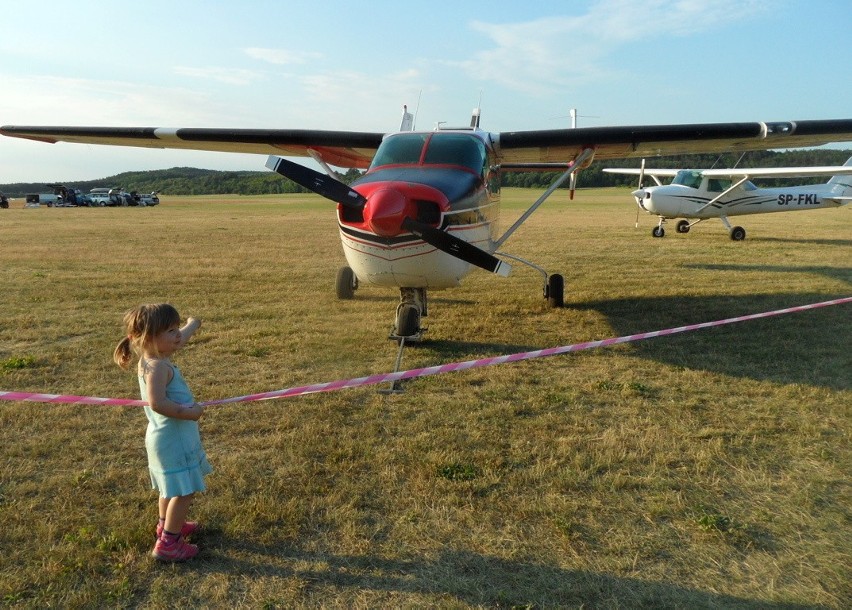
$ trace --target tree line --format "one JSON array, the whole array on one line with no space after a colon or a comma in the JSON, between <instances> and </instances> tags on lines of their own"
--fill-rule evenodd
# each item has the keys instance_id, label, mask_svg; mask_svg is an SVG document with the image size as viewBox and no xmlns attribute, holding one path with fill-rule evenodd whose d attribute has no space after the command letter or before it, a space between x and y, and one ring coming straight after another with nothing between
<instances>
[{"instance_id":1,"label":"tree line","mask_svg":"<svg viewBox=\"0 0 852 610\"><path fill-rule=\"evenodd\" d=\"M82 189L85 193L96 187L120 188L128 192L156 193L167 195L197 195L228 194L251 195L297 193L305 193L309 191L288 179L269 171L221 171L182 167L168 169L122 173L101 179L66 182L64 186ZM852 155L851 150L821 149L782 151L754 151L743 154L739 153L684 155L648 158L645 167L692 168L703 168L806 166L841 165ZM639 167L641 161L635 158L595 162L580 173L578 187L589 188L637 185L637 177L603 173L604 167ZM502 172L501 185L505 187L547 188L561 172ZM45 183L0 184L0 191L11 197L23 197L28 193L52 192ZM339 175L340 179L348 185L364 173L355 168ZM798 179L799 184L824 182L825 178ZM782 181L761 181L761 186L774 186Z\"/></svg>"}]
</instances>

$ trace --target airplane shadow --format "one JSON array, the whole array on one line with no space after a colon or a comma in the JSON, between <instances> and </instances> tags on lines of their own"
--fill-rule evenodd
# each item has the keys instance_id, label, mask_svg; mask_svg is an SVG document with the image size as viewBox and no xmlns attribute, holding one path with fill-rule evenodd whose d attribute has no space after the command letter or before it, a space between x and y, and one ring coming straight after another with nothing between
<instances>
[{"instance_id":1,"label":"airplane shadow","mask_svg":"<svg viewBox=\"0 0 852 610\"><path fill-rule=\"evenodd\" d=\"M434 595L446 600L448 596L469 607L546 607L715 608L721 607L789 609L812 608L819 606L769 602L688 588L672 583L643 581L639 579L556 567L544 564L498 558L463 550L444 550L436 558L391 559L369 554L360 556L307 552L285 544L260 545L244 540L222 541L228 552L221 554L205 545L200 563L187 564L186 568L202 574L221 574L231 578L237 575L255 578L259 575L298 579L310 589L319 586L341 590L386 592L399 601L399 594ZM494 583L501 583L498 595L492 595ZM247 554L253 558L247 561L236 558Z\"/></svg>"},{"instance_id":2,"label":"airplane shadow","mask_svg":"<svg viewBox=\"0 0 852 610\"><path fill-rule=\"evenodd\" d=\"M789 238L765 237L759 237L760 241L786 243L806 245L836 246L847 247L852 246L852 240L836 239L821 239L817 238L813 239Z\"/></svg>"},{"instance_id":3,"label":"airplane shadow","mask_svg":"<svg viewBox=\"0 0 852 610\"><path fill-rule=\"evenodd\" d=\"M405 344L410 347L423 351L432 351L440 361L446 362L456 359L468 360L505 354L529 351L540 349L540 346L490 342L480 342L446 339L435 340L428 339L421 343Z\"/></svg>"},{"instance_id":4,"label":"airplane shadow","mask_svg":"<svg viewBox=\"0 0 852 610\"><path fill-rule=\"evenodd\" d=\"M839 305L635 342L632 346L638 356L669 365L785 384L798 383L844 390L852 389L852 379L849 347L852 343L852 326L849 322L849 305ZM570 306L577 309L595 310L605 315L618 336L628 335L782 309L845 297L850 295L800 294L765 294L742 296L667 297L600 301Z\"/></svg>"},{"instance_id":5,"label":"airplane shadow","mask_svg":"<svg viewBox=\"0 0 852 610\"><path fill-rule=\"evenodd\" d=\"M746 271L757 271L775 273L808 273L817 274L852 284L852 267L810 266L811 267L791 266L755 265L715 264L687 264L683 267L690 269L695 269L719 271L733 271L737 272ZM852 246L852 240L848 243Z\"/></svg>"},{"instance_id":6,"label":"airplane shadow","mask_svg":"<svg viewBox=\"0 0 852 610\"><path fill-rule=\"evenodd\" d=\"M377 293L370 294L366 291L356 292L355 300L378 303L387 303L391 310L399 302L399 296L391 292ZM452 305L473 305L477 302L471 299L440 297L433 297L430 293L429 298L429 304Z\"/></svg>"}]
</instances>

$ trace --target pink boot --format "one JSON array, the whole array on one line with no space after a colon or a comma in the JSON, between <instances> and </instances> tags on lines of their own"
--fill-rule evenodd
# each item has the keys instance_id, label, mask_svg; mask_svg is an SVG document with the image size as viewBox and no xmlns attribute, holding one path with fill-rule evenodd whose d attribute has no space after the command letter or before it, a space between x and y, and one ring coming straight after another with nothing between
<instances>
[{"instance_id":1,"label":"pink boot","mask_svg":"<svg viewBox=\"0 0 852 610\"><path fill-rule=\"evenodd\" d=\"M195 557L199 551L198 546L185 542L181 535L173 535L165 533L159 537L152 552L152 556L159 561L168 562L181 562Z\"/></svg>"}]
</instances>

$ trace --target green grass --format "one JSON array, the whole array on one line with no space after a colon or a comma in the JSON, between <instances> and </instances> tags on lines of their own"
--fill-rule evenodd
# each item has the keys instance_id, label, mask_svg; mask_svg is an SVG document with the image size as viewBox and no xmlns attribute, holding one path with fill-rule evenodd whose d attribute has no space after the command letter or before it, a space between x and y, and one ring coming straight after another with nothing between
<instances>
[{"instance_id":1,"label":"green grass","mask_svg":"<svg viewBox=\"0 0 852 610\"><path fill-rule=\"evenodd\" d=\"M691 607L845 607L852 596L850 505L851 308L845 305L626 345L409 381L400 395L384 396L371 387L276 401L209 408L200 425L214 473L191 513L205 524L199 560L169 567L150 561L157 500L146 479L143 413L136 409L0 402L0 607L358 607ZM1 210L0 389L137 398L136 380L110 361L124 311L141 302L168 301L205 322L190 347L175 357L200 401L390 371L397 351L387 339L398 295L364 286L353 301L339 302L333 296L334 273L343 262L332 206L315 197L169 197L153 209L20 209ZM747 241L731 243L720 223L706 222L688 234L651 238L652 220L643 215L638 231L627 189L555 194L503 248L566 276L566 307L547 309L538 273L518 265L508 280L475 271L458 290L430 293L427 343L406 349L402 367L410 368L574 343L765 311L851 295L849 209L744 217ZM508 225L539 193L508 189L504 194L504 225Z\"/></svg>"}]
</instances>

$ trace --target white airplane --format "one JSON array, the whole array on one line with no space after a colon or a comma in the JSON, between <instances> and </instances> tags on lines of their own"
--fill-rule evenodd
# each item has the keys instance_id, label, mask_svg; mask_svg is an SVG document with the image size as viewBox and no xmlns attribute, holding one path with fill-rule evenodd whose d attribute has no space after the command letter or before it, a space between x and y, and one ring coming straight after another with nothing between
<instances>
[{"instance_id":1,"label":"white airplane","mask_svg":"<svg viewBox=\"0 0 852 610\"><path fill-rule=\"evenodd\" d=\"M427 290L454 288L475 266L505 277L511 269L505 259L532 267L543 276L544 296L554 308L563 305L564 279L518 257L500 251L506 241L558 186L597 159L634 158L671 154L738 151L811 146L852 139L852 119L577 128L493 133L479 129L479 109L475 109L469 127L414 132L412 115L404 108L400 130L392 134L342 131L204 128L5 126L0 129L3 135L51 143L64 142L158 148L174 148L270 155L267 166L336 203L339 232L347 264L337 273L336 290L338 298L351 299L362 284L399 288L401 296L391 336L401 343L422 338L421 318L427 315ZM498 232L500 172L559 168L564 172L501 236ZM367 169L366 174L348 186L340 182L330 166ZM322 173L277 156L311 157L326 171Z\"/></svg>"},{"instance_id":2,"label":"white airplane","mask_svg":"<svg viewBox=\"0 0 852 610\"><path fill-rule=\"evenodd\" d=\"M676 225L677 233L688 233L693 226L709 218L719 218L729 232L731 239L737 241L745 239L745 228L730 225L728 216L807 210L842 206L852 201L852 157L842 166L721 169L694 170L690 169L645 169L643 160L642 168L605 168L604 172L639 176L639 188L631 193L642 210L659 217L659 223L652 231L653 237L662 237L666 234L663 225L668 219L683 218ZM758 188L750 180L754 178L787 178L812 176L832 176L826 184L774 188ZM642 187L643 179L646 174L653 178L658 186ZM661 176L674 178L670 184L662 185Z\"/></svg>"}]
</instances>

